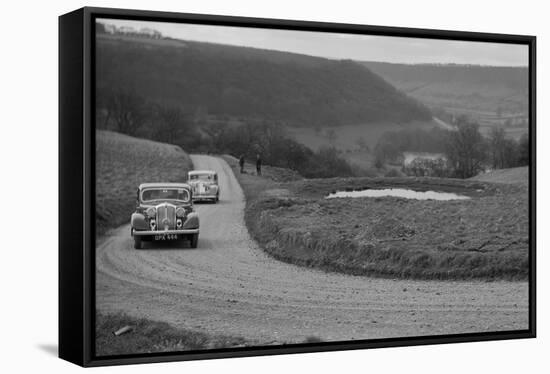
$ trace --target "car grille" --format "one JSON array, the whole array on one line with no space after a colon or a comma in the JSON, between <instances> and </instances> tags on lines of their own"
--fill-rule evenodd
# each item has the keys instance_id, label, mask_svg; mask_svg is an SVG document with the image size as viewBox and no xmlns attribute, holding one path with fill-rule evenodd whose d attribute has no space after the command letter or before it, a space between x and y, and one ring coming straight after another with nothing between
<instances>
[{"instance_id":1,"label":"car grille","mask_svg":"<svg viewBox=\"0 0 550 374\"><path fill-rule=\"evenodd\" d=\"M176 206L169 204L162 204L157 207L157 226L159 231L165 230L166 228L170 230L175 229L176 225Z\"/></svg>"},{"instance_id":2,"label":"car grille","mask_svg":"<svg viewBox=\"0 0 550 374\"><path fill-rule=\"evenodd\" d=\"M209 183L206 183L200 182L196 184L195 184L193 189L193 193L198 196L203 195L208 195L212 193L211 190L211 186L213 186Z\"/></svg>"}]
</instances>

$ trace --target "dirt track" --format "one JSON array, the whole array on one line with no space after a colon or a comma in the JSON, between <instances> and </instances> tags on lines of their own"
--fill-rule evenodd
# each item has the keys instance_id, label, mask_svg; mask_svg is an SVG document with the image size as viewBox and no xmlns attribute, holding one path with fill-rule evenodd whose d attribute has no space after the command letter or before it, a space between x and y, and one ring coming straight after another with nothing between
<instances>
[{"instance_id":1,"label":"dirt track","mask_svg":"<svg viewBox=\"0 0 550 374\"><path fill-rule=\"evenodd\" d=\"M196 205L201 221L199 248L147 244L144 250L134 251L128 224L110 232L99 243L96 254L97 278L97 309L103 312L122 311L130 315L168 322L176 326L245 337L267 343L278 342L300 342L309 336L316 336L324 340L341 340L524 329L528 328L528 282L449 282L376 279L327 273L278 262L265 255L250 238L243 221L244 199L243 193L229 166L221 159L208 156L192 156L195 169L215 169L219 174L221 189L220 204Z\"/></svg>"}]
</instances>

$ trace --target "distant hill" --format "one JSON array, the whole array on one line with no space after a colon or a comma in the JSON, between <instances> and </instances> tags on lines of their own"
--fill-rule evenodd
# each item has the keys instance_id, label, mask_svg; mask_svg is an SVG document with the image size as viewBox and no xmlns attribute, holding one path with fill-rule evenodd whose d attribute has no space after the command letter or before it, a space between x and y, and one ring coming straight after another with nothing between
<instances>
[{"instance_id":1,"label":"distant hill","mask_svg":"<svg viewBox=\"0 0 550 374\"><path fill-rule=\"evenodd\" d=\"M379 62L362 62L362 64L381 76L397 88L421 101L433 109L437 113L437 109L443 109L454 115L461 114L466 114L480 121L482 125L488 125L527 126L528 96L528 67L505 67L447 64L399 64Z\"/></svg>"},{"instance_id":2,"label":"distant hill","mask_svg":"<svg viewBox=\"0 0 550 374\"><path fill-rule=\"evenodd\" d=\"M398 90L363 65L349 60L339 61L290 53L216 44L165 39L150 39L116 35L98 34L96 46L98 104L109 90L120 88L131 89L150 101L178 106L189 113L199 110L216 117L267 119L283 122L292 126L314 126L370 123L384 121L405 123L410 121L431 119L431 113L426 107Z\"/></svg>"}]
</instances>

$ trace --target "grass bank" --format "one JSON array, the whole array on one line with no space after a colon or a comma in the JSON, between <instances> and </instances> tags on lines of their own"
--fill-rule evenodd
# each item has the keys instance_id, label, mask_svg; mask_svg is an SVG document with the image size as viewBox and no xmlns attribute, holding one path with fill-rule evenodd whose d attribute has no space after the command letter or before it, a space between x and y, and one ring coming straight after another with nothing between
<instances>
[{"instance_id":1,"label":"grass bank","mask_svg":"<svg viewBox=\"0 0 550 374\"><path fill-rule=\"evenodd\" d=\"M529 182L529 169L528 165L523 167L520 167L505 169L494 170L494 171L482 174L469 179L473 180L497 183L512 184L522 184L527 186Z\"/></svg>"},{"instance_id":2,"label":"grass bank","mask_svg":"<svg viewBox=\"0 0 550 374\"><path fill-rule=\"evenodd\" d=\"M193 350L240 347L247 345L247 341L243 338L209 334L191 330L177 329L167 323L135 318L122 314L102 314L98 313L96 319L96 352L98 356L103 356L146 353L171 352ZM125 326L131 326L131 331L115 337L114 332Z\"/></svg>"},{"instance_id":3,"label":"grass bank","mask_svg":"<svg viewBox=\"0 0 550 374\"><path fill-rule=\"evenodd\" d=\"M429 279L447 279L522 280L528 277L528 194L526 185L508 185L466 180L428 178L341 178L288 181L256 176L250 173L239 174L235 159L225 158L233 168L245 192L247 200L245 218L249 231L267 253L277 259L294 264L350 274L400 278ZM468 200L442 201L425 201L397 198L324 199L331 191L389 187L407 188L419 191L431 190L458 193L472 198Z\"/></svg>"},{"instance_id":4,"label":"grass bank","mask_svg":"<svg viewBox=\"0 0 550 374\"><path fill-rule=\"evenodd\" d=\"M178 146L137 138L110 131L96 130L96 235L102 235L107 229L116 227L129 221L136 204L136 191L139 184L146 182L185 182L188 170L192 169L192 163L190 157Z\"/></svg>"}]
</instances>

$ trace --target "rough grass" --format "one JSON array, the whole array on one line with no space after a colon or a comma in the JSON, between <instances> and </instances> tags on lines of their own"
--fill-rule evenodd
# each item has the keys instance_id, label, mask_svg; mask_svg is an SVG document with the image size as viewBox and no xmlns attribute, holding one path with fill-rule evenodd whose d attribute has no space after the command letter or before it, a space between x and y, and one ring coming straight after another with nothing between
<instances>
[{"instance_id":1,"label":"rough grass","mask_svg":"<svg viewBox=\"0 0 550 374\"><path fill-rule=\"evenodd\" d=\"M300 265L357 275L425 279L502 279L515 280L526 279L528 275L528 187L520 184L508 185L466 180L427 178L338 178L287 182L236 173L247 196L245 219L250 232L268 254L280 260ZM441 201L424 201L396 198L324 199L331 191L389 187L409 188L419 191L431 190L457 193L470 196L471 200Z\"/></svg>"},{"instance_id":2,"label":"rough grass","mask_svg":"<svg viewBox=\"0 0 550 374\"><path fill-rule=\"evenodd\" d=\"M252 344L243 338L220 335L213 335L191 330L177 329L167 323L135 318L122 314L102 314L98 313L96 319L96 355L101 356L148 353L171 352L191 350L239 347ZM114 336L113 332L125 326L130 326L133 330L118 336Z\"/></svg>"},{"instance_id":3,"label":"rough grass","mask_svg":"<svg viewBox=\"0 0 550 374\"><path fill-rule=\"evenodd\" d=\"M96 130L96 233L101 236L106 230L128 222L136 204L136 191L139 184L146 182L185 182L188 170L192 169L192 163L189 157L180 147L176 146L133 137L109 131Z\"/></svg>"},{"instance_id":4,"label":"rough grass","mask_svg":"<svg viewBox=\"0 0 550 374\"><path fill-rule=\"evenodd\" d=\"M487 173L478 175L470 179L479 181L499 183L512 184L519 184L528 185L529 181L529 168L526 166L522 167L495 170Z\"/></svg>"}]
</instances>

